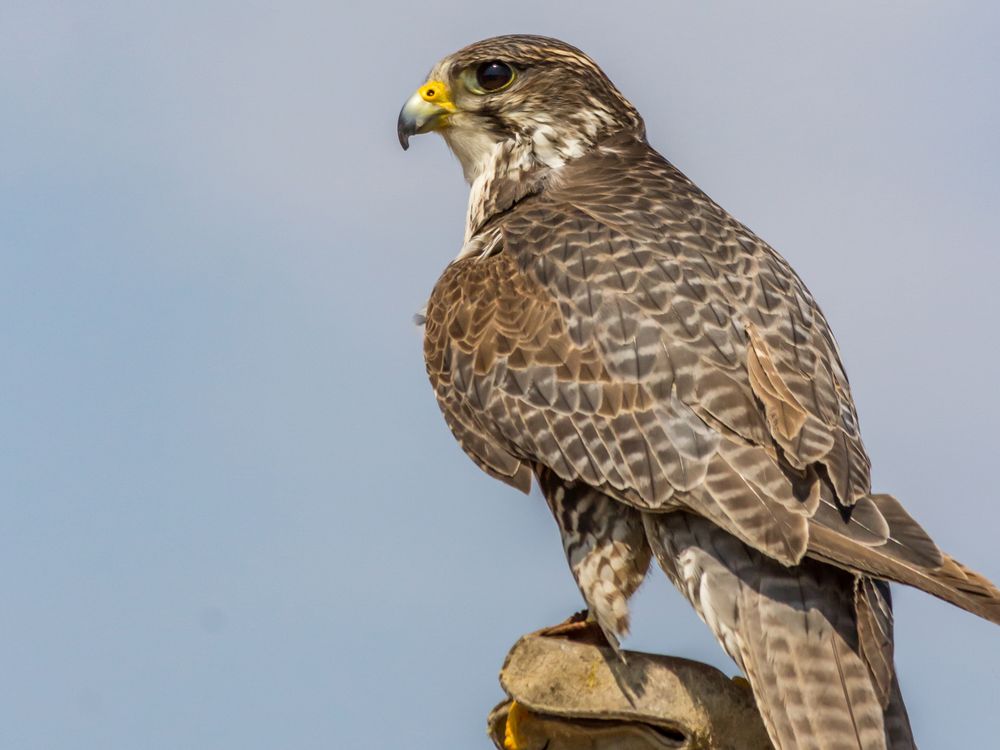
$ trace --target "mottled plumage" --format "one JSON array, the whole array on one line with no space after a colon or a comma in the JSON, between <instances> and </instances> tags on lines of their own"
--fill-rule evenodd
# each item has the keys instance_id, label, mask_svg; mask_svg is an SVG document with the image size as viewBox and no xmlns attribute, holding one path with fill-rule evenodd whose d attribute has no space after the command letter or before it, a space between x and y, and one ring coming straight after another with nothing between
<instances>
[{"instance_id":1,"label":"mottled plumage","mask_svg":"<svg viewBox=\"0 0 1000 750\"><path fill-rule=\"evenodd\" d=\"M618 502L582 482L567 484L546 468L538 467L538 480L560 530L568 562L592 615L612 645L619 647L618 636L629 631L628 600L645 578L652 554L646 535L641 513Z\"/></svg>"},{"instance_id":2,"label":"mottled plumage","mask_svg":"<svg viewBox=\"0 0 1000 750\"><path fill-rule=\"evenodd\" d=\"M914 585L995 622L1000 622L1000 591L944 554L892 496L871 494L869 464L844 368L829 326L808 290L783 258L707 196L647 144L641 118L591 60L567 44L537 37L501 37L471 46L440 63L431 74L435 88L454 92L453 107L425 128L404 107L400 133L438 128L458 155L472 185L466 244L434 288L426 312L426 367L447 423L464 450L487 472L527 492L536 476L560 526L570 564L587 604L613 641L627 630L626 601L645 573L650 551L750 679L773 741L778 748L905 748L913 745L892 662L892 615L886 579ZM514 80L497 93L471 93L462 87L471 69L496 59L511 67Z\"/></svg>"}]
</instances>

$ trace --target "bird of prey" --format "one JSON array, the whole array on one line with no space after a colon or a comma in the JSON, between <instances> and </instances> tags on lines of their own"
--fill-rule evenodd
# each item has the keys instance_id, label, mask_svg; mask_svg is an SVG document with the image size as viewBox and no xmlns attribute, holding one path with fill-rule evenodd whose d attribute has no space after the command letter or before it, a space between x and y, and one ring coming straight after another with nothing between
<instances>
[{"instance_id":1,"label":"bird of prey","mask_svg":"<svg viewBox=\"0 0 1000 750\"><path fill-rule=\"evenodd\" d=\"M434 287L426 309L424 350L427 371L447 423L463 449L485 472L526 492L535 478L556 520L573 575L592 615L614 645L628 630L627 601L645 576L652 555L746 675L775 747L835 750L915 747L893 664L893 624L888 580L914 586L1000 624L1000 590L941 551L894 497L871 492L870 470L848 381L827 321L802 281L779 254L712 200L648 144L642 117L590 58L565 42L534 36L505 36L477 42L443 59L403 107L397 124L402 147L416 133L439 131L460 162L471 186L464 246Z\"/></svg>"}]
</instances>

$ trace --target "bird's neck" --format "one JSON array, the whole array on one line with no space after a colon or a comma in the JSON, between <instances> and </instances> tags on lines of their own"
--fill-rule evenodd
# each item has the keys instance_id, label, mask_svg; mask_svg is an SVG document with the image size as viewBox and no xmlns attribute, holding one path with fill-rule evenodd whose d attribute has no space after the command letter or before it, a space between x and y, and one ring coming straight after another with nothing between
<instances>
[{"instance_id":1,"label":"bird's neck","mask_svg":"<svg viewBox=\"0 0 1000 750\"><path fill-rule=\"evenodd\" d=\"M540 192L549 184L557 180L576 163L600 155L609 144L645 142L645 131L640 119L634 126L607 132L596 132L592 135L562 135L550 128L536 128L531 136L520 135L497 143L490 148L482 150L479 159L467 159L468 153L460 155L470 187L465 240L468 245L494 217L508 211L525 198Z\"/></svg>"},{"instance_id":2,"label":"bird's neck","mask_svg":"<svg viewBox=\"0 0 1000 750\"><path fill-rule=\"evenodd\" d=\"M470 184L465 240L469 242L492 218L510 209L525 197L539 192L555 170L564 163L547 162L539 156L532 141L522 137L518 137L497 143L472 170L465 170Z\"/></svg>"}]
</instances>

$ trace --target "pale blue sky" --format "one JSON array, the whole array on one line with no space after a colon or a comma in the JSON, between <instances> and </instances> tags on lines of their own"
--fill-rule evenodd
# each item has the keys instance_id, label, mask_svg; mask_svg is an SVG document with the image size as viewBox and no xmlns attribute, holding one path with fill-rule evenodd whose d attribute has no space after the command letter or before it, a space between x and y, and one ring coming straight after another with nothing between
<instances>
[{"instance_id":1,"label":"pale blue sky","mask_svg":"<svg viewBox=\"0 0 1000 750\"><path fill-rule=\"evenodd\" d=\"M468 3L196 2L152 3L7 1L0 5L0 321L0 746L21 749L484 748L485 713L501 696L495 673L519 634L559 620L580 606L552 521L538 496L524 497L481 474L452 443L425 381L418 332L410 320L461 241L466 190L458 167L437 137L420 138L404 156L393 132L398 108L439 57L477 38L515 31L558 35L591 53L644 114L652 142L716 199L790 258L834 325L854 387L877 488L897 494L949 552L999 581L997 458L1000 162L1000 11L990 2L699 3ZM897 589L897 661L921 747L985 747L1000 734L1000 630L924 595ZM670 652L734 669L683 600L657 576L638 596L632 647Z\"/></svg>"}]
</instances>

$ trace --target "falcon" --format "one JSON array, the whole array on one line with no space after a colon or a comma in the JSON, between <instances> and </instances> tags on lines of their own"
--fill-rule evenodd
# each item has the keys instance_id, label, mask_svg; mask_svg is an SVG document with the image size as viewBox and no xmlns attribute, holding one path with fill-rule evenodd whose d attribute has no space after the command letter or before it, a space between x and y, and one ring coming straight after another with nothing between
<instances>
[{"instance_id":1,"label":"falcon","mask_svg":"<svg viewBox=\"0 0 1000 750\"><path fill-rule=\"evenodd\" d=\"M870 467L845 371L830 327L804 283L780 255L712 200L648 144L642 117L594 62L579 50L556 39L518 35L482 40L443 59L401 109L397 131L404 150L413 134L438 131L461 164L470 189L464 245L434 287L426 309L424 349L427 371L447 424L465 452L487 473L525 492L537 481L559 528L568 562L591 615L615 647L629 627L627 604L654 558L749 679L770 737L777 748L853 749L912 748L914 744L893 663L893 625L889 580L914 586L1000 624L1000 590L941 551L895 497L871 492Z\"/></svg>"}]
</instances>

